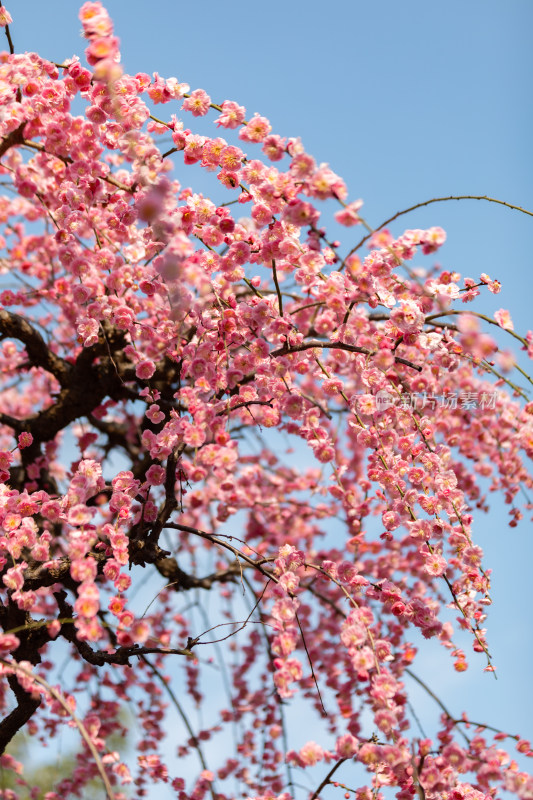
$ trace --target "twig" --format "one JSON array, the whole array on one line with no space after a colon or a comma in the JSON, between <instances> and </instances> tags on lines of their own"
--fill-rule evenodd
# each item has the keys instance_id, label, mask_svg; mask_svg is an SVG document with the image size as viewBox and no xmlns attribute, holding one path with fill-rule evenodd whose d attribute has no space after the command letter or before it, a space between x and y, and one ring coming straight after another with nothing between
<instances>
[{"instance_id":1,"label":"twig","mask_svg":"<svg viewBox=\"0 0 533 800\"><path fill-rule=\"evenodd\" d=\"M283 310L282 297L277 275L276 264L275 259L272 259L273 278L275 286L278 299L279 313L281 318L283 316Z\"/></svg>"},{"instance_id":2,"label":"twig","mask_svg":"<svg viewBox=\"0 0 533 800\"><path fill-rule=\"evenodd\" d=\"M102 760L85 727L81 720L76 716L61 693L42 678L16 662L10 662L0 658L0 663L15 673L19 672L44 687L49 694L56 700L73 720L92 755L105 787L107 796L111 800L115 800L115 795L103 766Z\"/></svg>"},{"instance_id":3,"label":"twig","mask_svg":"<svg viewBox=\"0 0 533 800\"><path fill-rule=\"evenodd\" d=\"M415 210L437 202L444 202L454 200L463 200L467 199L478 200L482 200L502 205L514 210L517 210L529 216L533 216L533 212L516 205L494 198L488 196L466 195L452 196L434 198L414 205L397 213L383 222L370 233L359 241L357 245L349 252L346 258L356 252L371 236L375 232L380 230L400 217Z\"/></svg>"},{"instance_id":4,"label":"twig","mask_svg":"<svg viewBox=\"0 0 533 800\"><path fill-rule=\"evenodd\" d=\"M208 767L203 754L198 737L195 735L191 725L182 707L173 691L161 673L145 656L141 656L143 660L152 672L158 679L169 696L173 704L181 718L189 734L191 743L196 750L203 770L207 770ZM216 800L216 794L212 782L209 782L209 789L213 800Z\"/></svg>"},{"instance_id":5,"label":"twig","mask_svg":"<svg viewBox=\"0 0 533 800\"><path fill-rule=\"evenodd\" d=\"M10 32L9 25L5 25L5 32L8 42L10 54L14 54L15 52L13 43Z\"/></svg>"},{"instance_id":6,"label":"twig","mask_svg":"<svg viewBox=\"0 0 533 800\"><path fill-rule=\"evenodd\" d=\"M297 613L295 616L302 639L303 646L305 650L308 661L311 671L311 673L317 692L319 698L323 716L327 719L328 714L325 708L324 704L318 683L315 673L312 661L306 642L304 633Z\"/></svg>"},{"instance_id":7,"label":"twig","mask_svg":"<svg viewBox=\"0 0 533 800\"><path fill-rule=\"evenodd\" d=\"M509 328L505 328L489 316L476 312L468 310L467 311L461 310L447 310L449 311L440 312L427 316L425 322L431 322L443 316L464 315L474 316L505 331L516 339L526 348L528 347L528 341Z\"/></svg>"},{"instance_id":8,"label":"twig","mask_svg":"<svg viewBox=\"0 0 533 800\"><path fill-rule=\"evenodd\" d=\"M245 628L250 621L253 614L258 607L265 593L268 586L268 582L263 588L258 598L256 595L256 601L250 612L244 621L234 621L227 623L222 623L214 626L206 630L194 639L195 644L202 645L215 644L232 637ZM199 641L200 638L206 634L220 627L225 627L229 625L237 625L241 626L226 636L219 639L203 642ZM261 619L256 621L252 621L253 624L265 625L266 623Z\"/></svg>"},{"instance_id":9,"label":"twig","mask_svg":"<svg viewBox=\"0 0 533 800\"><path fill-rule=\"evenodd\" d=\"M278 579L271 573L266 570L262 565L271 561L273 559L265 558L259 559L255 561L238 549L213 534L188 526L177 523L166 523L163 527L177 530L199 536L215 544L232 552L236 558L241 559L256 569L267 578L277 583Z\"/></svg>"},{"instance_id":10,"label":"twig","mask_svg":"<svg viewBox=\"0 0 533 800\"><path fill-rule=\"evenodd\" d=\"M437 704L441 709L447 718L457 724L457 721L438 697L423 680L416 675L408 666L405 671L412 679L416 681ZM470 744L470 740L460 728L461 735L465 738L468 745Z\"/></svg>"},{"instance_id":11,"label":"twig","mask_svg":"<svg viewBox=\"0 0 533 800\"><path fill-rule=\"evenodd\" d=\"M340 766L348 759L346 758L341 758L332 768L311 796L309 800L316 800L322 790L326 786L330 783L332 777Z\"/></svg>"}]
</instances>

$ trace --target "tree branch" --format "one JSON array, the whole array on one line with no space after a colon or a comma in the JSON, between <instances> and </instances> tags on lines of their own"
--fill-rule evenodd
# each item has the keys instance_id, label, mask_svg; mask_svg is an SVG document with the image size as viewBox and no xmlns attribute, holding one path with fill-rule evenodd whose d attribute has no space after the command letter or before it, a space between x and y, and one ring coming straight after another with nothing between
<instances>
[{"instance_id":1,"label":"tree branch","mask_svg":"<svg viewBox=\"0 0 533 800\"><path fill-rule=\"evenodd\" d=\"M17 699L18 703L15 709L6 717L0 723L0 754L4 753L7 746L12 739L16 734L29 720L41 704L41 698L35 698L29 693L21 687L14 675L9 675L7 679L9 684Z\"/></svg>"},{"instance_id":2,"label":"tree branch","mask_svg":"<svg viewBox=\"0 0 533 800\"><path fill-rule=\"evenodd\" d=\"M190 589L201 588L207 590L211 589L214 583L218 583L235 582L235 579L242 574L242 570L249 565L243 565L237 559L226 568L210 574L201 578L188 574L180 568L175 558L171 557L166 557L156 561L155 565L159 573L174 586L175 591L185 591Z\"/></svg>"},{"instance_id":3,"label":"tree branch","mask_svg":"<svg viewBox=\"0 0 533 800\"><path fill-rule=\"evenodd\" d=\"M281 356L316 348L327 349L335 349L358 353L371 356L376 352L365 348L341 342L323 342L316 340L296 345L288 345L286 342L282 347L270 352L270 356L275 357ZM418 371L422 371L422 367L411 362L411 361L395 355L395 361Z\"/></svg>"},{"instance_id":4,"label":"tree branch","mask_svg":"<svg viewBox=\"0 0 533 800\"><path fill-rule=\"evenodd\" d=\"M146 647L135 644L131 646L123 646L116 648L113 653L106 650L93 650L88 643L78 638L73 623L69 621L61 623L61 635L75 646L81 657L89 663L95 666L104 666L105 664L124 665L130 666L129 659L133 657L139 657L149 654L193 656L189 646L182 648L170 648ZM73 620L74 614L72 607L66 600L66 593L62 590L54 594L61 616Z\"/></svg>"},{"instance_id":5,"label":"tree branch","mask_svg":"<svg viewBox=\"0 0 533 800\"><path fill-rule=\"evenodd\" d=\"M265 569L262 565L271 561L273 559L265 558L259 559L256 561L243 553L237 548L213 534L188 526L175 523L166 523L164 527L181 531L199 536L219 546L232 552L237 559L241 559L246 563L256 569L267 578L277 583L277 578L271 573Z\"/></svg>"},{"instance_id":6,"label":"tree branch","mask_svg":"<svg viewBox=\"0 0 533 800\"><path fill-rule=\"evenodd\" d=\"M511 209L519 211L529 216L533 216L533 212L516 205L494 198L488 196L466 195L460 195L458 196L452 196L433 198L427 201L421 202L398 212L383 222L366 236L361 239L354 248L352 248L346 257L347 258L354 253L376 232L380 230L400 217L413 211L437 202L445 202L455 200L457 201L470 199L475 200L481 200L502 205Z\"/></svg>"},{"instance_id":7,"label":"tree branch","mask_svg":"<svg viewBox=\"0 0 533 800\"><path fill-rule=\"evenodd\" d=\"M319 796L320 792L329 784L332 777L340 766L348 759L346 758L342 758L333 766L326 776L313 793L310 798L310 800L316 800Z\"/></svg>"},{"instance_id":8,"label":"tree branch","mask_svg":"<svg viewBox=\"0 0 533 800\"><path fill-rule=\"evenodd\" d=\"M24 345L32 366L38 366L55 376L61 386L66 386L72 370L72 365L52 352L41 335L31 324L28 320L1 307L0 312L0 339L8 337L21 341Z\"/></svg>"},{"instance_id":9,"label":"tree branch","mask_svg":"<svg viewBox=\"0 0 533 800\"><path fill-rule=\"evenodd\" d=\"M1 140L3 141L0 144L0 158L12 147L23 143L23 133L26 122L22 122L21 125Z\"/></svg>"}]
</instances>

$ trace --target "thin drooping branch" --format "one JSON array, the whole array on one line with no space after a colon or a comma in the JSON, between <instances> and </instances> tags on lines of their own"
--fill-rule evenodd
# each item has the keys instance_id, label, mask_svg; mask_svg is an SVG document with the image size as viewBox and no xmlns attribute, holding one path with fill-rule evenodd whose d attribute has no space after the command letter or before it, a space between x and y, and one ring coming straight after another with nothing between
<instances>
[{"instance_id":1,"label":"thin drooping branch","mask_svg":"<svg viewBox=\"0 0 533 800\"><path fill-rule=\"evenodd\" d=\"M453 716L440 699L424 681L409 668L405 668L405 672L423 688L426 692L439 706L447 718L456 726L463 724L485 729L490 730L502 736L519 741L519 735L507 733L496 727L490 725L465 718L457 718ZM461 734L465 739L467 743L471 742L464 732L460 729Z\"/></svg>"},{"instance_id":2,"label":"thin drooping branch","mask_svg":"<svg viewBox=\"0 0 533 800\"><path fill-rule=\"evenodd\" d=\"M408 666L404 671L414 680L415 680L438 705L449 720L454 721L454 717L453 716L439 698L422 679L419 678ZM461 733L468 744L469 742L468 738L462 730Z\"/></svg>"},{"instance_id":3,"label":"thin drooping branch","mask_svg":"<svg viewBox=\"0 0 533 800\"><path fill-rule=\"evenodd\" d=\"M237 559L241 559L246 563L253 567L270 580L278 582L276 576L272 573L263 568L263 564L269 563L273 560L270 558L262 558L255 560L245 554L237 548L213 534L188 526L177 523L166 523L165 528L169 528L196 535L209 541L233 553Z\"/></svg>"},{"instance_id":4,"label":"thin drooping branch","mask_svg":"<svg viewBox=\"0 0 533 800\"><path fill-rule=\"evenodd\" d=\"M115 796L107 775L103 766L102 760L85 726L73 711L66 700L60 692L41 677L35 674L19 664L10 662L0 659L0 663L16 674L18 672L40 685L60 704L68 716L70 716L78 729L93 758L97 768L105 787L108 800L115 800ZM40 705L41 699L36 697L37 706ZM25 695L31 696L23 689ZM9 677L14 677L13 674Z\"/></svg>"},{"instance_id":5,"label":"thin drooping branch","mask_svg":"<svg viewBox=\"0 0 533 800\"><path fill-rule=\"evenodd\" d=\"M208 770L207 762L203 753L200 741L194 732L187 716L168 682L158 669L143 655L141 657L151 671L157 678L170 698L189 734L191 743L197 753L203 770ZM209 782L209 789L213 800L216 800L216 795L212 782Z\"/></svg>"},{"instance_id":6,"label":"thin drooping branch","mask_svg":"<svg viewBox=\"0 0 533 800\"><path fill-rule=\"evenodd\" d=\"M364 243L376 232L380 230L400 217L418 209L434 203L465 200L479 200L499 204L511 209L519 211L529 216L533 216L533 212L514 204L484 195L485 196L473 195L458 195L452 196L440 197L421 202L400 211L387 219L378 226L372 229L370 233L361 239L350 251L346 257L347 258L361 248Z\"/></svg>"},{"instance_id":7,"label":"thin drooping branch","mask_svg":"<svg viewBox=\"0 0 533 800\"><path fill-rule=\"evenodd\" d=\"M526 348L528 347L528 343L526 339L518 334L513 330L509 328L504 328L495 320L489 316L473 311L468 311L469 316L474 316L482 320L503 330L517 340ZM440 312L427 316L425 320L426 323L433 322L442 317L465 314L463 310L450 309L445 311Z\"/></svg>"},{"instance_id":8,"label":"thin drooping branch","mask_svg":"<svg viewBox=\"0 0 533 800\"><path fill-rule=\"evenodd\" d=\"M328 719L328 713L325 707L324 703L318 682L314 668L312 659L307 645L305 636L298 614L294 614L300 633L303 647L305 651L310 669L312 678L315 686L320 704L322 716Z\"/></svg>"}]
</instances>

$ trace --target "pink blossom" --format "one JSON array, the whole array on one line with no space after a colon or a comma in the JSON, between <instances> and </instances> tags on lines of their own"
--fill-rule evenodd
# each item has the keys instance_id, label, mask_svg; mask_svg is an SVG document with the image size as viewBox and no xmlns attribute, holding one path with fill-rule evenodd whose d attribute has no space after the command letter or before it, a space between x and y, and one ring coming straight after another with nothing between
<instances>
[{"instance_id":1,"label":"pink blossom","mask_svg":"<svg viewBox=\"0 0 533 800\"><path fill-rule=\"evenodd\" d=\"M330 197L335 197L344 200L347 194L346 186L343 180L337 175L324 163L313 173L308 182L307 187L307 191L311 196L324 200Z\"/></svg>"},{"instance_id":2,"label":"pink blossom","mask_svg":"<svg viewBox=\"0 0 533 800\"><path fill-rule=\"evenodd\" d=\"M295 616L299 604L297 600L287 597L276 601L272 610L272 616L277 620L284 622L291 621Z\"/></svg>"},{"instance_id":3,"label":"pink blossom","mask_svg":"<svg viewBox=\"0 0 533 800\"><path fill-rule=\"evenodd\" d=\"M424 316L416 302L412 301L404 301L399 308L393 310L390 315L391 321L401 331L408 333L419 331L424 321Z\"/></svg>"},{"instance_id":4,"label":"pink blossom","mask_svg":"<svg viewBox=\"0 0 533 800\"><path fill-rule=\"evenodd\" d=\"M142 380L147 380L151 378L155 372L156 366L154 362L148 359L140 361L137 365L135 371L138 378Z\"/></svg>"},{"instance_id":5,"label":"pink blossom","mask_svg":"<svg viewBox=\"0 0 533 800\"><path fill-rule=\"evenodd\" d=\"M95 616L99 608L99 593L97 587L92 583L82 583L78 591L78 597L74 605L75 610L81 616L88 619Z\"/></svg>"},{"instance_id":6,"label":"pink blossom","mask_svg":"<svg viewBox=\"0 0 533 800\"><path fill-rule=\"evenodd\" d=\"M151 404L149 408L148 408L146 412L146 416L149 420L155 424L160 423L165 417L165 415L157 404Z\"/></svg>"},{"instance_id":7,"label":"pink blossom","mask_svg":"<svg viewBox=\"0 0 533 800\"><path fill-rule=\"evenodd\" d=\"M218 173L217 177L224 186L229 189L235 189L239 184L239 177L238 173L225 170L223 170Z\"/></svg>"},{"instance_id":8,"label":"pink blossom","mask_svg":"<svg viewBox=\"0 0 533 800\"><path fill-rule=\"evenodd\" d=\"M271 130L270 122L265 118L256 113L248 123L242 127L239 133L239 137L245 141L256 142L263 142Z\"/></svg>"},{"instance_id":9,"label":"pink blossom","mask_svg":"<svg viewBox=\"0 0 533 800\"><path fill-rule=\"evenodd\" d=\"M347 733L337 739L336 748L336 753L339 758L349 758L355 755L359 746L359 742L357 738L348 733Z\"/></svg>"},{"instance_id":10,"label":"pink blossom","mask_svg":"<svg viewBox=\"0 0 533 800\"><path fill-rule=\"evenodd\" d=\"M360 395L360 396L356 398L356 407L359 412L365 415L370 415L374 413L376 409L376 405L374 396L370 394Z\"/></svg>"},{"instance_id":11,"label":"pink blossom","mask_svg":"<svg viewBox=\"0 0 533 800\"><path fill-rule=\"evenodd\" d=\"M120 625L124 627L129 627L135 622L135 618L132 612L128 610L123 611L117 614Z\"/></svg>"},{"instance_id":12,"label":"pink blossom","mask_svg":"<svg viewBox=\"0 0 533 800\"><path fill-rule=\"evenodd\" d=\"M9 24L13 21L11 16L8 10L2 5L0 8L0 26L4 27Z\"/></svg>"},{"instance_id":13,"label":"pink blossom","mask_svg":"<svg viewBox=\"0 0 533 800\"><path fill-rule=\"evenodd\" d=\"M119 40L115 37L109 36L92 38L91 42L86 51L88 63L92 65L95 65L104 60L114 61L118 53Z\"/></svg>"},{"instance_id":14,"label":"pink blossom","mask_svg":"<svg viewBox=\"0 0 533 800\"><path fill-rule=\"evenodd\" d=\"M446 240L446 233L441 227L434 227L424 231L424 232L421 238L422 249L424 254L428 254L436 251Z\"/></svg>"},{"instance_id":15,"label":"pink blossom","mask_svg":"<svg viewBox=\"0 0 533 800\"><path fill-rule=\"evenodd\" d=\"M208 113L211 102L211 99L207 93L201 89L197 89L191 93L189 97L185 98L182 107L184 110L189 111L195 116L203 116Z\"/></svg>"},{"instance_id":16,"label":"pink blossom","mask_svg":"<svg viewBox=\"0 0 533 800\"><path fill-rule=\"evenodd\" d=\"M225 100L221 106L222 111L216 122L217 125L228 128L237 128L244 122L245 114L245 108L232 101Z\"/></svg>"},{"instance_id":17,"label":"pink blossom","mask_svg":"<svg viewBox=\"0 0 533 800\"><path fill-rule=\"evenodd\" d=\"M313 741L309 741L299 750L299 756L304 766L310 766L315 764L324 758L324 752L322 747Z\"/></svg>"},{"instance_id":18,"label":"pink blossom","mask_svg":"<svg viewBox=\"0 0 533 800\"><path fill-rule=\"evenodd\" d=\"M319 462L323 463L327 463L331 461L335 458L335 450L331 443L324 441L310 441L315 456Z\"/></svg>"},{"instance_id":19,"label":"pink blossom","mask_svg":"<svg viewBox=\"0 0 533 800\"><path fill-rule=\"evenodd\" d=\"M286 140L276 135L269 135L264 140L263 146L262 150L271 161L278 161L282 159L285 153Z\"/></svg>"},{"instance_id":20,"label":"pink blossom","mask_svg":"<svg viewBox=\"0 0 533 800\"><path fill-rule=\"evenodd\" d=\"M186 164L192 164L202 159L203 155L203 147L205 142L205 138L196 134L187 136L185 141L184 158Z\"/></svg>"},{"instance_id":21,"label":"pink blossom","mask_svg":"<svg viewBox=\"0 0 533 800\"><path fill-rule=\"evenodd\" d=\"M77 504L69 509L67 516L68 522L72 525L83 525L90 522L94 514L94 509L88 508L82 504Z\"/></svg>"},{"instance_id":22,"label":"pink blossom","mask_svg":"<svg viewBox=\"0 0 533 800\"><path fill-rule=\"evenodd\" d=\"M341 224L350 227L360 223L360 219L357 213L363 204L363 200L358 200L349 204L341 211L335 213L335 219Z\"/></svg>"},{"instance_id":23,"label":"pink blossom","mask_svg":"<svg viewBox=\"0 0 533 800\"><path fill-rule=\"evenodd\" d=\"M429 553L425 558L425 568L430 575L435 576L439 576L443 574L447 567L447 563L443 556L437 553Z\"/></svg>"},{"instance_id":24,"label":"pink blossom","mask_svg":"<svg viewBox=\"0 0 533 800\"><path fill-rule=\"evenodd\" d=\"M101 37L110 35L113 30L112 23L106 10L100 2L85 2L82 6L79 13L79 17L82 23L85 36L89 38L95 36Z\"/></svg>"},{"instance_id":25,"label":"pink blossom","mask_svg":"<svg viewBox=\"0 0 533 800\"><path fill-rule=\"evenodd\" d=\"M98 569L97 564L94 558L90 556L71 560L70 572L73 579L79 582L89 581L93 581L96 577Z\"/></svg>"},{"instance_id":26,"label":"pink blossom","mask_svg":"<svg viewBox=\"0 0 533 800\"><path fill-rule=\"evenodd\" d=\"M11 590L20 591L24 584L24 570L27 566L27 562L21 562L21 563L9 568L3 576L2 580L5 586Z\"/></svg>"},{"instance_id":27,"label":"pink blossom","mask_svg":"<svg viewBox=\"0 0 533 800\"><path fill-rule=\"evenodd\" d=\"M13 634L7 634L0 634L0 652L5 653L13 651L17 649L21 641Z\"/></svg>"},{"instance_id":28,"label":"pink blossom","mask_svg":"<svg viewBox=\"0 0 533 800\"><path fill-rule=\"evenodd\" d=\"M99 323L94 319L90 319L79 323L77 328L79 341L86 347L96 344L98 340L99 328Z\"/></svg>"},{"instance_id":29,"label":"pink blossom","mask_svg":"<svg viewBox=\"0 0 533 800\"><path fill-rule=\"evenodd\" d=\"M514 330L514 327L509 311L502 309L498 309L494 314L494 318L499 325L503 328L510 331Z\"/></svg>"}]
</instances>

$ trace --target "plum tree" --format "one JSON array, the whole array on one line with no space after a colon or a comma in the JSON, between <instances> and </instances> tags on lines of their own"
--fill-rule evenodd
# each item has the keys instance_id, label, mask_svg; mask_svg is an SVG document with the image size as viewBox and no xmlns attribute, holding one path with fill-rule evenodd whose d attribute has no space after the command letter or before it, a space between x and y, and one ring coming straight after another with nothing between
<instances>
[{"instance_id":1,"label":"plum tree","mask_svg":"<svg viewBox=\"0 0 533 800\"><path fill-rule=\"evenodd\" d=\"M242 796L286 799L306 796L299 773L317 776L312 800L335 789L358 799L487 800L506 790L525 800L533 796L533 780L510 758L506 743L531 756L527 740L450 713L440 700L442 715L434 736L420 735L409 705L405 676L417 679L415 633L439 642L459 673L467 668L466 640L493 671L485 624L491 581L472 527L474 509L487 507L481 484L502 492L515 526L522 515L517 495L532 486L528 460L533 453L533 404L512 376L515 368L531 383L526 370L485 331L492 325L532 358L533 332L520 336L504 308L490 318L465 305L482 292L498 293L501 284L484 273L475 279L433 266L424 273L409 266L416 254L432 255L446 239L442 228L408 230L395 239L385 227L371 229L341 178L306 152L300 140L272 134L269 120L227 99L219 104L175 78L123 73L111 19L99 1L81 6L88 67L75 57L61 64L14 50L8 10L0 9L10 51L0 55L1 288L0 299L0 545L1 765L17 777L0 797L37 796L7 745L22 728L37 742L59 736L66 724L80 732L80 756L46 800L82 795L99 775L109 798L148 796L151 786L163 781L180 800ZM212 195L195 192L171 176L174 154L185 165L198 164L214 177ZM337 229L364 228L362 239L342 245L323 227L323 201L335 202ZM304 747L294 747L288 719L294 707L303 720L317 720ZM226 138L195 133L176 114L190 122L211 114ZM136 761L122 757L115 743L127 734L137 749ZM137 727L123 723L126 703L133 711ZM168 104L169 115L152 113L155 104Z\"/></svg>"}]
</instances>

